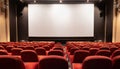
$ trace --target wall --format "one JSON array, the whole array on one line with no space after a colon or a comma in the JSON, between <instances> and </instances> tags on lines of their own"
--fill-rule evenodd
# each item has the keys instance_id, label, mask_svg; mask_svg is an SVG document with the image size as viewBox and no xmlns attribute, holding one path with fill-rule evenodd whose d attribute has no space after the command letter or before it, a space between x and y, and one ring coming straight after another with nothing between
<instances>
[{"instance_id":1,"label":"wall","mask_svg":"<svg viewBox=\"0 0 120 69\"><path fill-rule=\"evenodd\" d=\"M22 10L22 15L18 17L18 35L19 41L24 40L28 40L28 7L24 7L23 12Z\"/></svg>"},{"instance_id":2,"label":"wall","mask_svg":"<svg viewBox=\"0 0 120 69\"><path fill-rule=\"evenodd\" d=\"M7 41L7 36L6 33L7 35L6 30L6 26L5 17L5 13L1 12L0 13L0 42L4 42Z\"/></svg>"},{"instance_id":3,"label":"wall","mask_svg":"<svg viewBox=\"0 0 120 69\"><path fill-rule=\"evenodd\" d=\"M8 11L9 7L8 6L9 2L8 4L8 0L4 0L2 1L4 2L0 1L1 6L0 4L0 42L8 42L9 40L9 22L8 18L9 14ZM7 6L5 8L3 7L5 5ZM6 4L7 4L8 5L6 5Z\"/></svg>"},{"instance_id":4,"label":"wall","mask_svg":"<svg viewBox=\"0 0 120 69\"><path fill-rule=\"evenodd\" d=\"M106 3L105 14L106 12L105 17L105 41L110 42L112 42L112 38L113 26L113 5L114 1L112 0L106 0Z\"/></svg>"},{"instance_id":5,"label":"wall","mask_svg":"<svg viewBox=\"0 0 120 69\"><path fill-rule=\"evenodd\" d=\"M17 7L16 3L17 5L17 0L12 1L14 0L9 0L9 17L10 31L10 41L14 42L19 40L16 38L18 37L17 34L18 30L17 32Z\"/></svg>"},{"instance_id":6,"label":"wall","mask_svg":"<svg viewBox=\"0 0 120 69\"><path fill-rule=\"evenodd\" d=\"M119 11L117 16L116 23L116 33L115 42L120 42L120 14Z\"/></svg>"},{"instance_id":7,"label":"wall","mask_svg":"<svg viewBox=\"0 0 120 69\"><path fill-rule=\"evenodd\" d=\"M117 10L116 5L115 3L114 5L113 8L114 6L113 11L113 16L114 14L113 19L113 42L120 42L120 12ZM114 2L115 2L115 1L114 0ZM120 0L119 0L119 1L120 1Z\"/></svg>"}]
</instances>

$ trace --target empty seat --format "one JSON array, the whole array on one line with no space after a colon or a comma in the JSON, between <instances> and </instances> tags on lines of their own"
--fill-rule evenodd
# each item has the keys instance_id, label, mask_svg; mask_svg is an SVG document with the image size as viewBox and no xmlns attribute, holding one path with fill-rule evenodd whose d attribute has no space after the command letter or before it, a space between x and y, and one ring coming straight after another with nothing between
<instances>
[{"instance_id":1,"label":"empty seat","mask_svg":"<svg viewBox=\"0 0 120 69\"><path fill-rule=\"evenodd\" d=\"M46 45L47 46L43 46L43 49L44 47L46 51L49 51L50 49L50 47Z\"/></svg>"},{"instance_id":2,"label":"empty seat","mask_svg":"<svg viewBox=\"0 0 120 69\"><path fill-rule=\"evenodd\" d=\"M111 53L113 53L116 49L117 51L118 47L114 46L110 48Z\"/></svg>"},{"instance_id":3,"label":"empty seat","mask_svg":"<svg viewBox=\"0 0 120 69\"><path fill-rule=\"evenodd\" d=\"M96 55L98 55L110 57L111 53L110 50L100 50L96 52Z\"/></svg>"},{"instance_id":4,"label":"empty seat","mask_svg":"<svg viewBox=\"0 0 120 69\"><path fill-rule=\"evenodd\" d=\"M89 50L91 48L87 47L83 47L82 50Z\"/></svg>"},{"instance_id":5,"label":"empty seat","mask_svg":"<svg viewBox=\"0 0 120 69\"><path fill-rule=\"evenodd\" d=\"M32 50L25 50L21 51L21 59L25 62L38 62L38 57L36 52Z\"/></svg>"},{"instance_id":6,"label":"empty seat","mask_svg":"<svg viewBox=\"0 0 120 69\"><path fill-rule=\"evenodd\" d=\"M120 56L117 56L112 59L113 61L113 65L112 69L120 69Z\"/></svg>"},{"instance_id":7,"label":"empty seat","mask_svg":"<svg viewBox=\"0 0 120 69\"><path fill-rule=\"evenodd\" d=\"M104 47L100 47L100 50L109 50L109 47L103 46Z\"/></svg>"},{"instance_id":8,"label":"empty seat","mask_svg":"<svg viewBox=\"0 0 120 69\"><path fill-rule=\"evenodd\" d=\"M8 52L5 50L0 50L0 55L8 55Z\"/></svg>"},{"instance_id":9,"label":"empty seat","mask_svg":"<svg viewBox=\"0 0 120 69\"><path fill-rule=\"evenodd\" d=\"M46 57L40 60L39 63L39 69L68 69L68 62L66 61L67 60L60 56L49 56L47 57Z\"/></svg>"},{"instance_id":10,"label":"empty seat","mask_svg":"<svg viewBox=\"0 0 120 69\"><path fill-rule=\"evenodd\" d=\"M59 50L63 51L63 48L59 47L55 47L55 48L52 49L55 50Z\"/></svg>"},{"instance_id":11,"label":"empty seat","mask_svg":"<svg viewBox=\"0 0 120 69\"><path fill-rule=\"evenodd\" d=\"M0 50L4 50L6 49L2 46L0 46Z\"/></svg>"},{"instance_id":12,"label":"empty seat","mask_svg":"<svg viewBox=\"0 0 120 69\"><path fill-rule=\"evenodd\" d=\"M12 51L12 55L20 55L22 50L24 49L21 48L13 48Z\"/></svg>"},{"instance_id":13,"label":"empty seat","mask_svg":"<svg viewBox=\"0 0 120 69\"><path fill-rule=\"evenodd\" d=\"M76 52L75 50L73 61L73 63L82 63L85 58L90 55L89 52L90 51L82 50L77 50Z\"/></svg>"},{"instance_id":14,"label":"empty seat","mask_svg":"<svg viewBox=\"0 0 120 69\"><path fill-rule=\"evenodd\" d=\"M90 48L89 53L90 51L90 55L95 55L96 53L99 49L97 48Z\"/></svg>"},{"instance_id":15,"label":"empty seat","mask_svg":"<svg viewBox=\"0 0 120 69\"><path fill-rule=\"evenodd\" d=\"M82 69L111 69L112 67L112 62L110 58L105 56L89 56L86 58L85 59L83 62Z\"/></svg>"},{"instance_id":16,"label":"empty seat","mask_svg":"<svg viewBox=\"0 0 120 69\"><path fill-rule=\"evenodd\" d=\"M48 55L53 55L64 56L64 55L63 51L59 50L52 50L48 52Z\"/></svg>"},{"instance_id":17,"label":"empty seat","mask_svg":"<svg viewBox=\"0 0 120 69\"><path fill-rule=\"evenodd\" d=\"M74 55L74 53L77 49L78 50L80 49L78 48L74 47L76 48L71 48L70 51L70 55Z\"/></svg>"},{"instance_id":18,"label":"empty seat","mask_svg":"<svg viewBox=\"0 0 120 69\"><path fill-rule=\"evenodd\" d=\"M6 49L8 52L11 52L11 49L15 47L12 46L7 46Z\"/></svg>"},{"instance_id":19,"label":"empty seat","mask_svg":"<svg viewBox=\"0 0 120 69\"><path fill-rule=\"evenodd\" d=\"M34 47L32 46L29 46L25 47L25 50L34 50Z\"/></svg>"},{"instance_id":20,"label":"empty seat","mask_svg":"<svg viewBox=\"0 0 120 69\"><path fill-rule=\"evenodd\" d=\"M37 47L39 48L35 48L36 53L39 55L46 55L46 50L42 47Z\"/></svg>"},{"instance_id":21,"label":"empty seat","mask_svg":"<svg viewBox=\"0 0 120 69\"><path fill-rule=\"evenodd\" d=\"M17 46L17 48L22 48L24 51L25 47L26 46Z\"/></svg>"},{"instance_id":22,"label":"empty seat","mask_svg":"<svg viewBox=\"0 0 120 69\"><path fill-rule=\"evenodd\" d=\"M112 53L111 58L115 57L116 56L120 55L120 50L118 50L120 49L116 50Z\"/></svg>"},{"instance_id":23,"label":"empty seat","mask_svg":"<svg viewBox=\"0 0 120 69\"><path fill-rule=\"evenodd\" d=\"M15 57L9 56L0 56L0 69L25 69L23 62L19 59Z\"/></svg>"}]
</instances>

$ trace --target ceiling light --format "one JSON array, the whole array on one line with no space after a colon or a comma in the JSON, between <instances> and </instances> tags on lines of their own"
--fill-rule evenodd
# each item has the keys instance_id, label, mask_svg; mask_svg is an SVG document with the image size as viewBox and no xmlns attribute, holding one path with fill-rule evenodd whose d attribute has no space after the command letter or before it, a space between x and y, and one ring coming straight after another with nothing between
<instances>
[{"instance_id":1,"label":"ceiling light","mask_svg":"<svg viewBox=\"0 0 120 69\"><path fill-rule=\"evenodd\" d=\"M35 3L38 1L34 0L34 4Z\"/></svg>"},{"instance_id":2,"label":"ceiling light","mask_svg":"<svg viewBox=\"0 0 120 69\"><path fill-rule=\"evenodd\" d=\"M59 3L62 3L62 0L59 0Z\"/></svg>"},{"instance_id":3,"label":"ceiling light","mask_svg":"<svg viewBox=\"0 0 120 69\"><path fill-rule=\"evenodd\" d=\"M87 4L89 1L90 0L87 0Z\"/></svg>"}]
</instances>

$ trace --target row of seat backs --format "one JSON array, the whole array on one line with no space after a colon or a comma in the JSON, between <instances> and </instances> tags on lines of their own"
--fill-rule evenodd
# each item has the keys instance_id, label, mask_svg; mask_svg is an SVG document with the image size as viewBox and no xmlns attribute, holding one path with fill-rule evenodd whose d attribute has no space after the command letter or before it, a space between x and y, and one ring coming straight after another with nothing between
<instances>
[{"instance_id":1,"label":"row of seat backs","mask_svg":"<svg viewBox=\"0 0 120 69\"><path fill-rule=\"evenodd\" d=\"M88 57L84 60L82 65L82 69L120 69L120 56L113 57L115 58L111 60L109 57L101 56L90 56ZM68 63L68 61L64 58L60 56L49 56L47 57L46 57L40 60L38 64L39 65L36 65L35 69L67 69L69 68ZM0 68L3 69L25 69L25 66L22 60L19 59L19 58L7 56L0 56Z\"/></svg>"},{"instance_id":2,"label":"row of seat backs","mask_svg":"<svg viewBox=\"0 0 120 69\"><path fill-rule=\"evenodd\" d=\"M112 59L108 57L104 56L90 56L86 58L85 59L82 64L82 67L78 69L120 69L120 56L117 56ZM74 64L74 66L75 66L75 65ZM74 69L75 69L75 68L74 67Z\"/></svg>"},{"instance_id":3,"label":"row of seat backs","mask_svg":"<svg viewBox=\"0 0 120 69\"><path fill-rule=\"evenodd\" d=\"M2 46L0 46L1 51L2 50L6 50L5 49L9 52L12 52L12 49L15 48L20 48L24 50L36 50L34 49L38 48L40 47L28 46L18 46L16 47L12 46L8 46L5 48ZM43 48L48 51L53 47L48 46L44 46L41 48Z\"/></svg>"},{"instance_id":4,"label":"row of seat backs","mask_svg":"<svg viewBox=\"0 0 120 69\"><path fill-rule=\"evenodd\" d=\"M33 68L38 69L68 69L68 63L66 59L60 56L47 56L49 57L42 58L39 62L39 63L34 66L37 66ZM20 59L16 57L10 56L0 56L0 69L25 69L26 68L23 61ZM28 66L30 66L29 64Z\"/></svg>"},{"instance_id":5,"label":"row of seat backs","mask_svg":"<svg viewBox=\"0 0 120 69\"><path fill-rule=\"evenodd\" d=\"M55 44L55 42L53 41L41 41L37 42L0 42L0 46L1 45L5 47L10 46L15 46L13 47L20 46L43 46L47 45L50 46L54 46Z\"/></svg>"},{"instance_id":6,"label":"row of seat backs","mask_svg":"<svg viewBox=\"0 0 120 69\"><path fill-rule=\"evenodd\" d=\"M85 50L76 50L73 56L69 55L70 57L71 62L76 63L82 63L83 61L86 57L91 55L89 51ZM120 55L120 50L117 50L112 53L112 56L111 53L109 50L100 50L96 52L97 53L93 55L97 55L106 56L112 58L116 56ZM94 50L93 53L95 52Z\"/></svg>"},{"instance_id":7,"label":"row of seat backs","mask_svg":"<svg viewBox=\"0 0 120 69\"><path fill-rule=\"evenodd\" d=\"M110 50L111 54L112 53L116 50L120 48L114 46L110 48L108 47L95 48L84 47L81 49L77 47L72 47L68 49L68 53L69 51L71 55L73 54L75 50L87 50L91 52L93 50L97 50L95 51L102 50Z\"/></svg>"},{"instance_id":8,"label":"row of seat backs","mask_svg":"<svg viewBox=\"0 0 120 69\"><path fill-rule=\"evenodd\" d=\"M26 47L28 48L24 50L35 50L36 51L38 55L46 55L46 51L48 51L48 49L46 49L43 47L38 47L34 49L33 47ZM18 54L14 52L19 52L25 49L19 48L11 48L13 47L9 48L11 50L6 50L11 53L11 51L13 55L14 55ZM61 47L55 47L51 50L59 50L63 51L63 48ZM0 50L5 50L4 47L0 47ZM46 46L46 48L47 48L47 47Z\"/></svg>"},{"instance_id":9,"label":"row of seat backs","mask_svg":"<svg viewBox=\"0 0 120 69\"><path fill-rule=\"evenodd\" d=\"M22 58L24 61L28 62L28 60L30 61L30 59L27 59L28 57L30 57L30 56L35 56L34 58L37 57L37 53L35 51L32 50L24 50L22 52L20 52L20 50L17 51L13 51L13 55L21 55L21 57L24 57ZM74 60L73 61L74 63L82 63L82 61L84 60L85 57L90 56L89 51L86 51L86 50L78 50L75 52L75 54L74 54ZM59 55L59 56L64 56L64 53L61 50L52 50L48 52L48 55ZM109 58L110 52L106 50L102 50L95 55L103 55L103 56L108 56ZM117 50L113 53L112 57L117 56L117 55L120 55L120 50ZM4 50L0 50L0 54L7 55L8 53L5 51ZM31 61L33 61L34 60L34 62L38 60L36 59L35 60L31 57ZM39 53L44 53L44 52L41 52L39 51ZM21 54L21 53L23 53ZM25 60L24 59L25 59Z\"/></svg>"},{"instance_id":10,"label":"row of seat backs","mask_svg":"<svg viewBox=\"0 0 120 69\"><path fill-rule=\"evenodd\" d=\"M38 60L38 53L37 55L36 51L32 50L25 50L19 51L21 50L16 50L18 51L13 51L12 55L20 55L22 60L25 62L37 62ZM55 55L64 57L64 52L60 50L52 50L48 52L48 55ZM8 54L6 50L0 50L0 55L8 55ZM41 52L41 51L39 52L43 54L43 53L47 54L45 52ZM47 55L46 54L46 56L47 56Z\"/></svg>"}]
</instances>

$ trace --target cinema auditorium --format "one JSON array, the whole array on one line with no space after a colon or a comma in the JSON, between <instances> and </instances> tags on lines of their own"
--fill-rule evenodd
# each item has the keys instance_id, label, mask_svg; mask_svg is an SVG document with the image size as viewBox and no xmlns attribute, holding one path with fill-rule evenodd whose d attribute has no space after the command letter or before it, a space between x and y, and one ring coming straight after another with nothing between
<instances>
[{"instance_id":1,"label":"cinema auditorium","mask_svg":"<svg viewBox=\"0 0 120 69\"><path fill-rule=\"evenodd\" d=\"M0 69L120 69L120 15L120 0L0 0Z\"/></svg>"}]
</instances>

